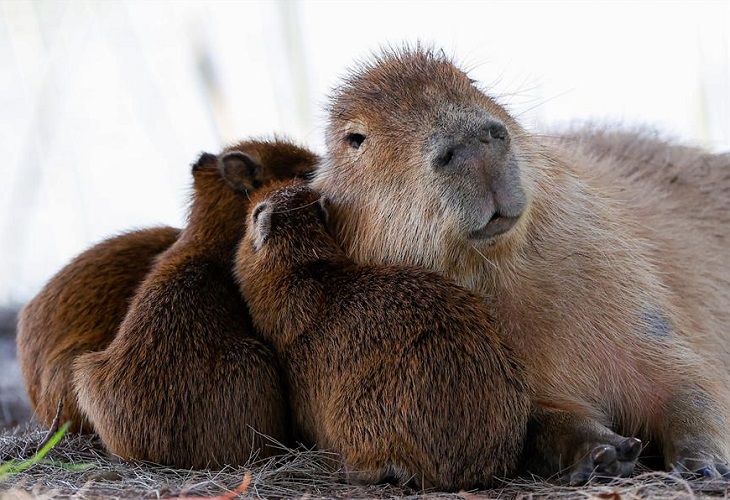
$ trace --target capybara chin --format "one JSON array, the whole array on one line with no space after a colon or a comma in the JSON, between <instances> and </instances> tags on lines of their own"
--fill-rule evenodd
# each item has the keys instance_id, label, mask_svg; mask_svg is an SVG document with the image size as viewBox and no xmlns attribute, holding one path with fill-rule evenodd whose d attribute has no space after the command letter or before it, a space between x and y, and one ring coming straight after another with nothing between
<instances>
[{"instance_id":1,"label":"capybara chin","mask_svg":"<svg viewBox=\"0 0 730 500\"><path fill-rule=\"evenodd\" d=\"M621 145L603 147L600 155L579 140L550 139L532 135L448 59L421 47L383 53L351 74L332 95L326 139L328 152L313 180L313 186L331 200L332 229L348 255L358 262L419 264L439 272L483 296L525 367L539 407L526 457L531 471L548 475L576 461L572 479L580 483L592 469L605 474L630 475L640 447L638 441L617 434L635 436L658 445L668 470L714 476L727 473L730 448L728 426L728 325L730 321L730 262L727 245L730 226L730 158L685 151L667 156L680 159L686 168L679 174L657 148L649 164L639 153L622 157ZM705 173L710 164L716 173Z\"/></svg>"},{"instance_id":2,"label":"capybara chin","mask_svg":"<svg viewBox=\"0 0 730 500\"><path fill-rule=\"evenodd\" d=\"M246 307L231 273L235 248L243 234L249 193L265 179L288 179L312 170L311 154L287 143L250 141L242 150L220 156L203 154L193 168L194 192L189 222L176 242L161 255L138 289L113 341L102 351L80 355L74 364L73 383L80 406L110 452L125 458L149 461L184 468L199 468L243 464L253 456L266 457L274 452L266 443L267 436L286 442L286 413L278 365L270 349L255 336Z\"/></svg>"},{"instance_id":3,"label":"capybara chin","mask_svg":"<svg viewBox=\"0 0 730 500\"><path fill-rule=\"evenodd\" d=\"M494 478L514 474L525 433L530 396L519 365L511 355L480 297L429 271L414 267L358 265L345 256L326 229L327 212L318 193L299 182L264 189L253 196L248 228L237 254L236 274L256 328L271 343L283 366L296 432L303 441L340 454L352 481L369 483L387 480L450 491L491 485Z\"/></svg>"},{"instance_id":4,"label":"capybara chin","mask_svg":"<svg viewBox=\"0 0 730 500\"><path fill-rule=\"evenodd\" d=\"M71 382L71 365L79 355L104 349L113 339L126 313L135 292L153 265L156 257L167 249L176 241L181 230L171 227L158 227L127 232L108 239L83 252L57 273L23 309L19 317L17 336L17 348L23 376L31 404L39 421L49 427L54 418L59 400L64 401L60 422L72 421L70 432L93 432L93 427L79 410ZM276 141L276 147L255 147L258 142L242 141L226 148L223 152L246 151L260 168L251 179L259 185L270 180L276 171L268 165L297 162L302 166L296 175L307 175L318 160L314 154L285 141Z\"/></svg>"}]
</instances>

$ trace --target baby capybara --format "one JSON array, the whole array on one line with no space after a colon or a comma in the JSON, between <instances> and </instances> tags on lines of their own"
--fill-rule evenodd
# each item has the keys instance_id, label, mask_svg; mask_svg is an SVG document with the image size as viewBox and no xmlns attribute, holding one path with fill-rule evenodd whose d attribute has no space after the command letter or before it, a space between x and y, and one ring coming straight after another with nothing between
<instances>
[{"instance_id":1,"label":"baby capybara","mask_svg":"<svg viewBox=\"0 0 730 500\"><path fill-rule=\"evenodd\" d=\"M179 230L171 227L157 227L124 233L101 242L76 257L52 278L44 287L20 312L17 331L17 353L30 402L36 417L43 425L50 426L55 416L59 399L64 401L59 422L72 421L70 432L93 432L93 427L79 410L71 382L71 364L80 354L104 349L111 341L127 311L132 296L152 266L156 257L172 245L179 235Z\"/></svg>"},{"instance_id":2,"label":"baby capybara","mask_svg":"<svg viewBox=\"0 0 730 500\"><path fill-rule=\"evenodd\" d=\"M127 232L105 240L85 251L60 270L23 309L19 317L17 333L17 350L23 376L31 404L39 421L49 427L54 418L59 400L64 400L60 422L72 421L70 432L93 432L93 427L79 410L71 380L71 365L79 355L104 349L113 339L128 309L135 292L154 264L156 258L176 241L181 230L170 227L157 227ZM271 179L277 171L269 165L284 162L290 157L298 163L297 175L309 174L318 160L317 155L285 141L274 141L271 147L260 147L267 143L260 141L241 141L226 148L223 152L246 151L258 166L257 183L262 184Z\"/></svg>"},{"instance_id":3,"label":"baby capybara","mask_svg":"<svg viewBox=\"0 0 730 500\"><path fill-rule=\"evenodd\" d=\"M494 478L515 473L529 411L529 395L518 363L514 360L481 298L432 272L413 267L358 265L345 256L326 228L327 211L319 194L300 182L265 188L253 196L247 231L237 253L236 274L256 328L273 347L282 364L298 439L340 454L352 481L371 483L386 480L448 490L490 485Z\"/></svg>"},{"instance_id":4,"label":"baby capybara","mask_svg":"<svg viewBox=\"0 0 730 500\"><path fill-rule=\"evenodd\" d=\"M193 167L194 193L189 222L175 243L161 255L138 289L113 341L102 351L82 355L75 361L73 382L80 406L110 451L124 458L149 461L184 468L201 468L243 464L253 456L266 457L274 451L266 445L266 437L286 441L286 413L277 361L268 347L257 338L232 274L233 255L244 230L248 196L266 180L291 178L312 169L311 154L287 143L251 141L244 150L216 156L204 153ZM268 157L265 165L254 159Z\"/></svg>"}]
</instances>

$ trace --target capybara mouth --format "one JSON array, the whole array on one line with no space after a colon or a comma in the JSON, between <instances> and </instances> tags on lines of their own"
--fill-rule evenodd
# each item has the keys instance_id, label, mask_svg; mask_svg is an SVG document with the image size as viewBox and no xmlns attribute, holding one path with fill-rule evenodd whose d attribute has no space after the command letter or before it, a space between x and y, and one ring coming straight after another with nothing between
<instances>
[{"instance_id":1,"label":"capybara mouth","mask_svg":"<svg viewBox=\"0 0 730 500\"><path fill-rule=\"evenodd\" d=\"M520 217L521 216L506 216L495 212L487 224L478 230L472 232L468 234L469 239L482 240L487 240L495 238L507 232L516 224Z\"/></svg>"}]
</instances>

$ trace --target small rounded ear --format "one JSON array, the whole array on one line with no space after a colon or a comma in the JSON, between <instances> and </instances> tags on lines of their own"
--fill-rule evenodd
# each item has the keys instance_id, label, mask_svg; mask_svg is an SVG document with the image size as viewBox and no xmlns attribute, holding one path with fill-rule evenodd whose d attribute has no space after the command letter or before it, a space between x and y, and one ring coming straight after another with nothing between
<instances>
[{"instance_id":1,"label":"small rounded ear","mask_svg":"<svg viewBox=\"0 0 730 500\"><path fill-rule=\"evenodd\" d=\"M324 226L328 228L329 218L329 208L331 204L329 198L323 195L322 195L316 205L318 212L318 214Z\"/></svg>"},{"instance_id":2,"label":"small rounded ear","mask_svg":"<svg viewBox=\"0 0 730 500\"><path fill-rule=\"evenodd\" d=\"M256 251L260 250L265 242L268 238L271 232L272 212L272 208L270 204L264 201L257 204L254 208L251 214L251 228L254 246Z\"/></svg>"},{"instance_id":3,"label":"small rounded ear","mask_svg":"<svg viewBox=\"0 0 730 500\"><path fill-rule=\"evenodd\" d=\"M219 164L219 169L222 177L235 191L243 193L255 189L259 188L261 184L259 180L263 166L249 155L240 151L235 151L224 154L220 157Z\"/></svg>"},{"instance_id":4,"label":"small rounded ear","mask_svg":"<svg viewBox=\"0 0 730 500\"><path fill-rule=\"evenodd\" d=\"M202 152L197 161L192 165L192 172L196 172L202 168L206 165L214 165L217 160L217 156L206 152Z\"/></svg>"}]
</instances>

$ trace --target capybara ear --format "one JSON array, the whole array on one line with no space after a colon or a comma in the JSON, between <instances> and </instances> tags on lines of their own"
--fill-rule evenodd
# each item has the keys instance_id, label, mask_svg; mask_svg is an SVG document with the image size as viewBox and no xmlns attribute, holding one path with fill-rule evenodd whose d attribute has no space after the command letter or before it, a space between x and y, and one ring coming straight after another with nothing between
<instances>
[{"instance_id":1,"label":"capybara ear","mask_svg":"<svg viewBox=\"0 0 730 500\"><path fill-rule=\"evenodd\" d=\"M330 199L323 195L321 195L318 202L316 205L318 212L318 214L323 224L327 229L329 221L329 215Z\"/></svg>"},{"instance_id":2,"label":"capybara ear","mask_svg":"<svg viewBox=\"0 0 730 500\"><path fill-rule=\"evenodd\" d=\"M217 156L213 154L205 152L201 152L200 156L196 162L192 166L192 172L198 171L207 165L214 165L217 160Z\"/></svg>"},{"instance_id":3,"label":"capybara ear","mask_svg":"<svg viewBox=\"0 0 730 500\"><path fill-rule=\"evenodd\" d=\"M240 151L233 151L220 156L219 167L222 178L237 192L243 193L262 187L259 178L263 169L262 165L248 154Z\"/></svg>"},{"instance_id":4,"label":"capybara ear","mask_svg":"<svg viewBox=\"0 0 730 500\"><path fill-rule=\"evenodd\" d=\"M266 240L271 232L273 206L269 203L264 201L257 204L251 213L251 222L252 240L256 251L260 250Z\"/></svg>"}]
</instances>

